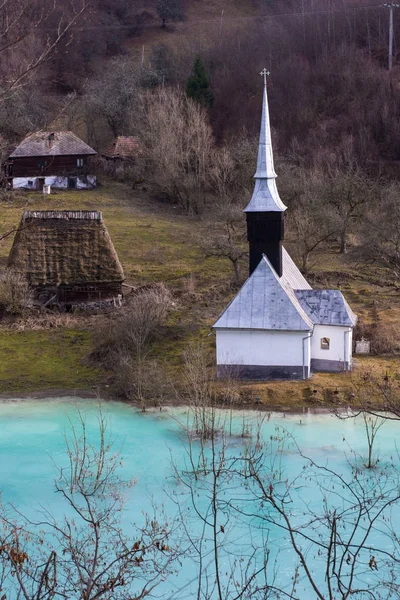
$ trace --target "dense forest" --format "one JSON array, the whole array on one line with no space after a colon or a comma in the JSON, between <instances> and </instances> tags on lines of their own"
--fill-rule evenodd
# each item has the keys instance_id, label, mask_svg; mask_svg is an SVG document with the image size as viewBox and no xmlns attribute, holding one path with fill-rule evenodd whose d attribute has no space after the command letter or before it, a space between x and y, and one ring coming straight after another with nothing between
<instances>
[{"instance_id":1,"label":"dense forest","mask_svg":"<svg viewBox=\"0 0 400 600\"><path fill-rule=\"evenodd\" d=\"M33 128L49 126L61 110L81 121L90 130L89 116L95 107L103 123L95 123L100 138L137 130L139 91L160 87L184 87L198 55L207 69L213 96L210 120L218 143L230 143L239 136L255 134L258 124L254 116L259 108L259 81L255 74L266 64L270 71L270 100L277 147L282 154L316 165L333 165L355 160L364 166L371 161L396 160L399 155L399 78L396 60L396 36L400 26L394 10L394 68L389 74L387 68L389 11L385 7L361 0L350 2L343 0L255 0L250 12L246 2L237 3L235 17L224 16L224 2L219 19L207 4L180 0L73 0L41 1L14 0L5 2L2 11L1 79L3 100L0 121L1 133L7 141L13 141ZM164 23L165 35L156 35ZM198 11L190 18L192 4Z\"/></svg>"}]
</instances>

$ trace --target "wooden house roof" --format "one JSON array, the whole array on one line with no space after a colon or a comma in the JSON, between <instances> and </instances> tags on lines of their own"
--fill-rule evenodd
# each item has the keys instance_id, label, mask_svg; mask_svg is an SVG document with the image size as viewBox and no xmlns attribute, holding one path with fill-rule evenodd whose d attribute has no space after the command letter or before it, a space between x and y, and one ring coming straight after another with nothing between
<instances>
[{"instance_id":1,"label":"wooden house roof","mask_svg":"<svg viewBox=\"0 0 400 600\"><path fill-rule=\"evenodd\" d=\"M40 131L28 135L24 139L11 154L10 158L54 156L83 155L95 155L96 151L94 150L71 131L48 132Z\"/></svg>"},{"instance_id":2,"label":"wooden house roof","mask_svg":"<svg viewBox=\"0 0 400 600\"><path fill-rule=\"evenodd\" d=\"M123 270L100 212L96 211L25 211L22 217L21 223L16 233L8 262L8 266L25 275L32 287L47 285L123 282L124 278Z\"/></svg>"},{"instance_id":3,"label":"wooden house roof","mask_svg":"<svg viewBox=\"0 0 400 600\"><path fill-rule=\"evenodd\" d=\"M139 156L142 152L140 144L138 138L130 136L118 136L114 141L102 154L105 158L128 160L131 160Z\"/></svg>"}]
</instances>

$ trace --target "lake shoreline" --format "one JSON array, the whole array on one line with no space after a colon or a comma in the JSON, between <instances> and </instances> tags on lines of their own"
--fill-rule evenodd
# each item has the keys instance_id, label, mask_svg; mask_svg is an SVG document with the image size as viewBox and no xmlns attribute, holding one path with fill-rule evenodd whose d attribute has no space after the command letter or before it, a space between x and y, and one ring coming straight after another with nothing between
<instances>
[{"instance_id":1,"label":"lake shoreline","mask_svg":"<svg viewBox=\"0 0 400 600\"><path fill-rule=\"evenodd\" d=\"M51 388L42 390L36 390L28 392L4 392L0 393L0 402L15 401L35 401L50 400L63 398L92 399L98 398L107 401L116 401L140 409L142 405L138 402L117 398L112 394L111 390L105 389L78 389ZM222 409L243 410L275 413L282 414L332 414L341 407L337 406L310 406L298 404L291 406L268 405L265 403L245 402L242 404L237 403L230 405L222 404L217 404L215 408ZM183 403L170 401L165 404L155 404L147 406L145 412L163 411L168 409L187 406Z\"/></svg>"}]
</instances>

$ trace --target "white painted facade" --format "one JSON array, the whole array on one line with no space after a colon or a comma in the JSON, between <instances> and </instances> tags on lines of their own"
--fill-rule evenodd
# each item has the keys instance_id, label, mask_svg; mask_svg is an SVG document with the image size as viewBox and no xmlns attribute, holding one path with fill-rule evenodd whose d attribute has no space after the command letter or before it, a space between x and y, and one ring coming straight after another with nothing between
<instances>
[{"instance_id":1,"label":"white painted facade","mask_svg":"<svg viewBox=\"0 0 400 600\"><path fill-rule=\"evenodd\" d=\"M310 333L305 331L283 331L261 330L227 329L216 329L217 365L235 365L240 369L240 365L267 366L300 366L306 368L306 372L310 373L311 350Z\"/></svg>"},{"instance_id":2,"label":"white painted facade","mask_svg":"<svg viewBox=\"0 0 400 600\"><path fill-rule=\"evenodd\" d=\"M348 367L351 368L352 356L352 328L348 327L329 325L319 325L315 324L311 341L311 359L326 360L343 363L343 370L345 370L345 365L348 364ZM329 339L329 349L325 349L321 347L321 341L324 337Z\"/></svg>"},{"instance_id":3,"label":"white painted facade","mask_svg":"<svg viewBox=\"0 0 400 600\"><path fill-rule=\"evenodd\" d=\"M38 177L13 177L13 189L25 189L38 190ZM41 179L44 179L44 185L49 185L53 188L58 189L68 189L68 177L54 176L47 176ZM96 176L92 175L88 175L84 177L76 177L76 188L71 189L91 189L96 187Z\"/></svg>"},{"instance_id":4,"label":"white painted facade","mask_svg":"<svg viewBox=\"0 0 400 600\"><path fill-rule=\"evenodd\" d=\"M303 367L303 378L310 377L312 369L312 360L323 361L329 361L331 365L322 366L321 370L350 370L352 361L352 328L327 325L315 325L312 332L300 331L282 331L231 329L216 329L217 365L231 366L237 369L246 366L259 366L272 367L276 366L295 367ZM325 338L329 339L329 350L321 346L321 341Z\"/></svg>"}]
</instances>

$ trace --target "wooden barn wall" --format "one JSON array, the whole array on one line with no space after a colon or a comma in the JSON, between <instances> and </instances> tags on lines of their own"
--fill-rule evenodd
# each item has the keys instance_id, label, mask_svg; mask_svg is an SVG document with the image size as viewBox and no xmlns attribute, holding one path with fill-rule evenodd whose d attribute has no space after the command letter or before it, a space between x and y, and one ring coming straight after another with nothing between
<instances>
[{"instance_id":1,"label":"wooden barn wall","mask_svg":"<svg viewBox=\"0 0 400 600\"><path fill-rule=\"evenodd\" d=\"M39 286L35 288L35 297L44 302L48 300L53 296L56 296L55 301L61 303L88 302L94 302L116 298L118 294L122 294L122 282L104 282L98 283L94 282L85 284L76 284L53 286Z\"/></svg>"},{"instance_id":2,"label":"wooden barn wall","mask_svg":"<svg viewBox=\"0 0 400 600\"><path fill-rule=\"evenodd\" d=\"M85 172L89 163L87 155L74 155L72 156L38 157L23 157L10 159L11 167L8 171L8 175L14 177L34 177L48 175L60 175L77 174ZM84 163L83 167L77 167L77 159L83 159Z\"/></svg>"}]
</instances>

